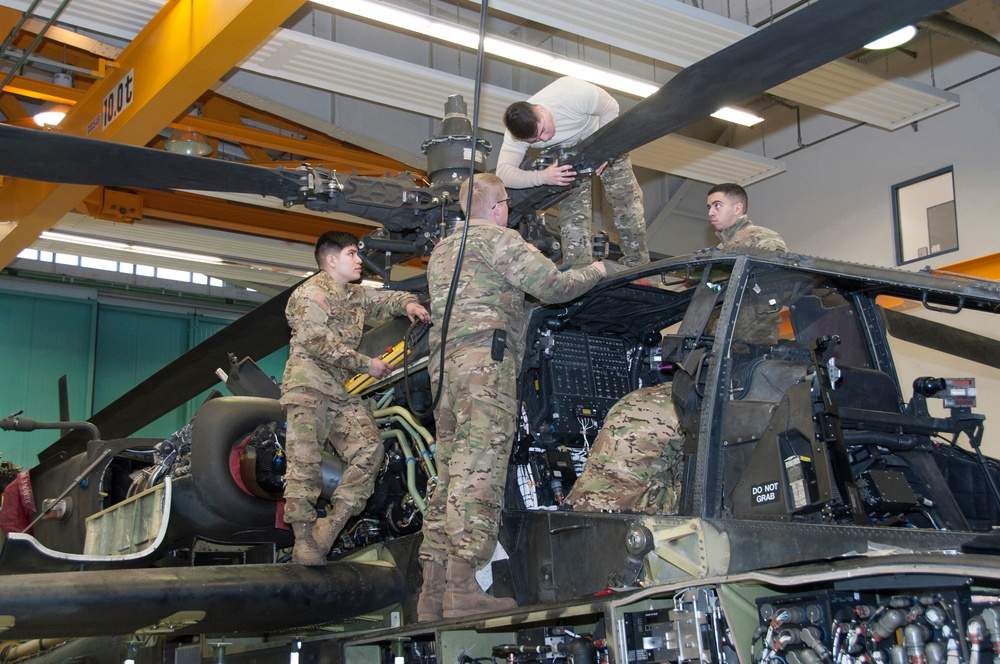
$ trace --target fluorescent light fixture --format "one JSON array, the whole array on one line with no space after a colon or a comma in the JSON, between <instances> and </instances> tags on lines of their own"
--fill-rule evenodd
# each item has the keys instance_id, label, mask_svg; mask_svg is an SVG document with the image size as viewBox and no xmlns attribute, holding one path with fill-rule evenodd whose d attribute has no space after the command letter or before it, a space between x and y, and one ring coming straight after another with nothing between
<instances>
[{"instance_id":1,"label":"fluorescent light fixture","mask_svg":"<svg viewBox=\"0 0 1000 664\"><path fill-rule=\"evenodd\" d=\"M555 56L550 52L492 36L485 36L483 45L484 51L494 56L552 72L584 79L602 87L616 90L644 98L659 89L657 85L571 60ZM478 32L453 24L430 19L422 15L392 7L383 3L370 0L314 0L315 4L323 5L344 13L353 14L402 29L472 49L478 48Z\"/></svg>"},{"instance_id":2,"label":"fluorescent light fixture","mask_svg":"<svg viewBox=\"0 0 1000 664\"><path fill-rule=\"evenodd\" d=\"M750 127L762 122L764 118L743 110L731 107L724 107L711 114L712 117Z\"/></svg>"},{"instance_id":3,"label":"fluorescent light fixture","mask_svg":"<svg viewBox=\"0 0 1000 664\"><path fill-rule=\"evenodd\" d=\"M541 68L548 68L555 60L554 56L538 49L527 47L487 35L484 39L484 49L496 56Z\"/></svg>"},{"instance_id":4,"label":"fluorescent light fixture","mask_svg":"<svg viewBox=\"0 0 1000 664\"><path fill-rule=\"evenodd\" d=\"M338 10L363 16L375 21L388 24L403 29L426 33L434 23L430 19L424 18L416 14L381 3L362 0L319 0L318 4L322 4Z\"/></svg>"},{"instance_id":5,"label":"fluorescent light fixture","mask_svg":"<svg viewBox=\"0 0 1000 664\"><path fill-rule=\"evenodd\" d=\"M422 32L428 36L443 41L463 46L470 49L474 49L478 48L478 32L471 31L452 24L433 22L427 30Z\"/></svg>"},{"instance_id":6,"label":"fluorescent light fixture","mask_svg":"<svg viewBox=\"0 0 1000 664\"><path fill-rule=\"evenodd\" d=\"M917 28L911 24L871 42L865 45L864 48L875 50L883 50L898 47L912 39L917 34Z\"/></svg>"},{"instance_id":7,"label":"fluorescent light fixture","mask_svg":"<svg viewBox=\"0 0 1000 664\"><path fill-rule=\"evenodd\" d=\"M565 75L584 79L602 87L614 89L645 98L660 89L658 85L620 75L610 71L598 69L577 61L561 58L556 58L552 65L543 68Z\"/></svg>"},{"instance_id":8,"label":"fluorescent light fixture","mask_svg":"<svg viewBox=\"0 0 1000 664\"><path fill-rule=\"evenodd\" d=\"M222 264L226 262L221 258L210 256L124 243L80 236L70 235L58 232L44 231L40 234L41 239L78 245L133 253L137 254L176 259L209 264Z\"/></svg>"}]
</instances>

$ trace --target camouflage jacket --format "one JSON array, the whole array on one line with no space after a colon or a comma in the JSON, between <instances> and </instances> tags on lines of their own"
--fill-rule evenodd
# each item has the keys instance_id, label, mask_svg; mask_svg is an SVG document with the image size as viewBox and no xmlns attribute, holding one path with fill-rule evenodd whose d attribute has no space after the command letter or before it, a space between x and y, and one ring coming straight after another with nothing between
<instances>
[{"instance_id":1,"label":"camouflage jacket","mask_svg":"<svg viewBox=\"0 0 1000 664\"><path fill-rule=\"evenodd\" d=\"M371 358L357 351L365 323L388 319L394 316L405 315L405 308L409 303L419 301L412 293L401 291L377 291L355 284L340 287L326 272L319 272L294 290L286 307L285 314L292 332L288 359L283 376L282 395L294 388L306 387L317 390L328 396L342 400L351 398L345 390L344 383L356 374L366 372Z\"/></svg>"},{"instance_id":2,"label":"camouflage jacket","mask_svg":"<svg viewBox=\"0 0 1000 664\"><path fill-rule=\"evenodd\" d=\"M716 232L721 241L717 248L726 251L738 251L750 249L773 251L787 251L787 247L778 233L770 229L753 224L746 215L741 215L733 225L726 229Z\"/></svg>"},{"instance_id":3,"label":"camouflage jacket","mask_svg":"<svg viewBox=\"0 0 1000 664\"><path fill-rule=\"evenodd\" d=\"M465 250L448 329L449 342L476 336L478 341L492 339L486 333L496 329L505 329L507 333L507 352L512 352L518 365L523 355L526 320L524 308L525 292L546 303L558 303L572 300L592 288L602 277L593 265L560 272L554 263L533 248L514 230L500 227L484 219L471 219L469 226ZM462 235L460 228L439 243L430 257L427 273L434 324L429 332L432 355L439 346L443 314L456 263Z\"/></svg>"}]
</instances>

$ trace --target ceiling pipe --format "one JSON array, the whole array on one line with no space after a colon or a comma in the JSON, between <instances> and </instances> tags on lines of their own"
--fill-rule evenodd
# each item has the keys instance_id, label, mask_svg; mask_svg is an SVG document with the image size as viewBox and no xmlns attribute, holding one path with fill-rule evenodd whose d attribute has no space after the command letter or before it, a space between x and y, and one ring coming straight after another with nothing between
<instances>
[{"instance_id":1,"label":"ceiling pipe","mask_svg":"<svg viewBox=\"0 0 1000 664\"><path fill-rule=\"evenodd\" d=\"M960 21L948 13L944 12L921 21L916 26L963 41L978 50L991 55L1000 56L1000 42L990 35Z\"/></svg>"}]
</instances>

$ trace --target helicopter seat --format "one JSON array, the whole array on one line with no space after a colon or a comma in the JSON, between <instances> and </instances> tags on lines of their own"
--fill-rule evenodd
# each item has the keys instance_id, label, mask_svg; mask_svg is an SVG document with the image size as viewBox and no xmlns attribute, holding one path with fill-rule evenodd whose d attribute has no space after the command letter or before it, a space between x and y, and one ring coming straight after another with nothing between
<instances>
[{"instance_id":1,"label":"helicopter seat","mask_svg":"<svg viewBox=\"0 0 1000 664\"><path fill-rule=\"evenodd\" d=\"M835 382L833 394L838 408L850 408L897 413L901 413L901 405L895 381L888 373L878 370L848 366L839 366L840 378Z\"/></svg>"},{"instance_id":2,"label":"helicopter seat","mask_svg":"<svg viewBox=\"0 0 1000 664\"><path fill-rule=\"evenodd\" d=\"M744 372L745 378L733 382L734 387L731 401L727 403L723 429L723 439L727 445L735 445L759 440L766 428L775 408L785 394L789 387L806 379L811 369L811 362L765 359L754 363Z\"/></svg>"}]
</instances>

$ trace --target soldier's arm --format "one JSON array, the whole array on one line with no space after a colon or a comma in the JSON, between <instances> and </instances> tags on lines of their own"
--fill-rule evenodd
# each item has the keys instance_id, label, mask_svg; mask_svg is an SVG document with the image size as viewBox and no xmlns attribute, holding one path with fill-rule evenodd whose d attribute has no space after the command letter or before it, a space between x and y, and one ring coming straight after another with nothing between
<instances>
[{"instance_id":1,"label":"soldier's arm","mask_svg":"<svg viewBox=\"0 0 1000 664\"><path fill-rule=\"evenodd\" d=\"M418 302L417 296L407 291L397 291L379 290L364 288L364 304L366 320L371 321L387 320L393 317L407 315L407 305Z\"/></svg>"},{"instance_id":2,"label":"soldier's arm","mask_svg":"<svg viewBox=\"0 0 1000 664\"><path fill-rule=\"evenodd\" d=\"M787 247L782 238L776 236L763 238L757 243L758 248L769 251L787 251Z\"/></svg>"},{"instance_id":3,"label":"soldier's arm","mask_svg":"<svg viewBox=\"0 0 1000 664\"><path fill-rule=\"evenodd\" d=\"M571 300L590 290L603 276L598 267L592 265L563 272L558 270L554 263L542 254L531 250L530 246L513 230L507 230L501 236L494 253L494 265L504 276L508 282L545 303L559 303Z\"/></svg>"},{"instance_id":4,"label":"soldier's arm","mask_svg":"<svg viewBox=\"0 0 1000 664\"><path fill-rule=\"evenodd\" d=\"M542 171L529 171L521 169L521 165L527 150L528 144L513 138L510 133L506 132L501 148L498 154L497 163L495 171L497 176L501 178L508 189L518 189L544 185Z\"/></svg>"}]
</instances>

